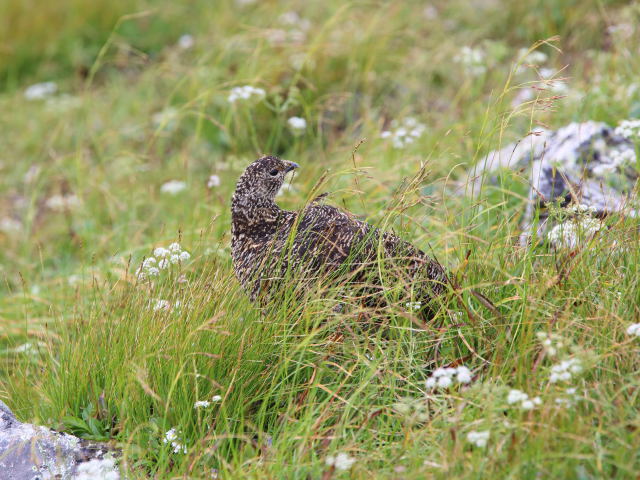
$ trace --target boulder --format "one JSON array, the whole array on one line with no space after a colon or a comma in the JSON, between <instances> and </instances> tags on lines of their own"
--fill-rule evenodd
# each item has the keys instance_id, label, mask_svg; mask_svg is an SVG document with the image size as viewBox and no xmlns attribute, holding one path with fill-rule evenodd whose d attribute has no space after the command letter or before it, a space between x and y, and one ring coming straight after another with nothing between
<instances>
[{"instance_id":1,"label":"boulder","mask_svg":"<svg viewBox=\"0 0 640 480\"><path fill-rule=\"evenodd\" d=\"M120 477L114 459L110 457L109 448L105 445L88 442L72 435L57 432L42 426L19 422L6 404L0 401L0 471L2 480L44 480L51 479L72 480L89 479L118 480Z\"/></svg>"},{"instance_id":2,"label":"boulder","mask_svg":"<svg viewBox=\"0 0 640 480\"><path fill-rule=\"evenodd\" d=\"M557 225L549 218L548 205L559 200L561 207L572 207L567 210L583 216L587 214L592 218L602 218L613 213L623 213L636 217L639 205L630 196L638 179L636 167L636 151L627 129L621 128L614 129L604 123L589 121L584 123L572 123L556 131L538 130L522 140L490 153L470 171L468 185L473 195L478 195L485 184L498 184L498 173L505 168L521 174L529 186L528 200L522 226L521 244L526 245L534 233L542 240ZM554 234L553 238L563 237Z\"/></svg>"}]
</instances>

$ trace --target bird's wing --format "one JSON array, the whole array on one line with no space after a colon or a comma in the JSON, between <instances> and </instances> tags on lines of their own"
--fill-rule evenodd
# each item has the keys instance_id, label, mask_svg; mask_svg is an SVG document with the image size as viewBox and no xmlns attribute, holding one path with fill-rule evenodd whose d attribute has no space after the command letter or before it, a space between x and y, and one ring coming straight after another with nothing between
<instances>
[{"instance_id":1,"label":"bird's wing","mask_svg":"<svg viewBox=\"0 0 640 480\"><path fill-rule=\"evenodd\" d=\"M361 241L371 230L370 226L354 218L349 214L329 205L313 203L306 208L299 226L296 241L299 256L314 259L325 264L335 265L344 262L351 252L354 243Z\"/></svg>"}]
</instances>

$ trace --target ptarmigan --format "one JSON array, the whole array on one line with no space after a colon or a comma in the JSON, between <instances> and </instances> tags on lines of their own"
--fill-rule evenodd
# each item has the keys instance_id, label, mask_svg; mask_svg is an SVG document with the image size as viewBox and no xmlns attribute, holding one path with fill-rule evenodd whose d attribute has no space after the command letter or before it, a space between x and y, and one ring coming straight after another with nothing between
<instances>
[{"instance_id":1,"label":"ptarmigan","mask_svg":"<svg viewBox=\"0 0 640 480\"><path fill-rule=\"evenodd\" d=\"M232 221L232 256L235 273L252 300L262 301L272 298L284 281L291 285L307 285L317 280L348 286L363 297L364 303L377 305L384 304L384 296L390 296L415 310L419 309L427 314L431 300L445 291L447 277L443 267L420 250L391 233L384 232L335 207L323 204L317 199L309 204L300 212L283 210L275 202L275 198L285 179L285 175L299 166L295 163L270 156L263 156L248 166L238 181L231 205Z\"/></svg>"}]
</instances>

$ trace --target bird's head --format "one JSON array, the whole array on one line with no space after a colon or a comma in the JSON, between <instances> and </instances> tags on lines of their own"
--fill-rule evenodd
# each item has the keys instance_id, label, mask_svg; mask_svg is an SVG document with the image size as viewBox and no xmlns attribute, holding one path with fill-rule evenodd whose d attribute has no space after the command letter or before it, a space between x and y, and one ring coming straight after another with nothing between
<instances>
[{"instance_id":1,"label":"bird's head","mask_svg":"<svg viewBox=\"0 0 640 480\"><path fill-rule=\"evenodd\" d=\"M236 187L236 196L249 196L257 199L274 201L276 195L284 182L286 174L299 167L297 163L281 159L274 156L263 156L249 165L241 176Z\"/></svg>"}]
</instances>

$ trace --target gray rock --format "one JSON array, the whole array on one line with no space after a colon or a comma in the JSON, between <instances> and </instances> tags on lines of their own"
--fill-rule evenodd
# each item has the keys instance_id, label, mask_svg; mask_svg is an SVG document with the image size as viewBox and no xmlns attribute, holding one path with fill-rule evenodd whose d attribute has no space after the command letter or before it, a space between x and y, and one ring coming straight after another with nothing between
<instances>
[{"instance_id":1,"label":"gray rock","mask_svg":"<svg viewBox=\"0 0 640 480\"><path fill-rule=\"evenodd\" d=\"M529 242L534 232L542 239L551 226L547 205L559 200L562 207L573 205L586 207L593 217L602 218L610 214L622 212L635 217L638 212L638 205L630 196L639 176L634 167L636 160L636 152L633 142L604 123L590 121L583 123L572 123L556 131L542 130L522 140L490 153L474 167L469 175L469 186L473 195L478 195L485 184L497 184L499 170L506 169L520 172L529 184L528 202L522 226L521 245ZM533 221L539 213L537 224Z\"/></svg>"},{"instance_id":2,"label":"gray rock","mask_svg":"<svg viewBox=\"0 0 640 480\"><path fill-rule=\"evenodd\" d=\"M5 403L0 400L0 471L2 480L35 480L58 479L67 480L81 478L106 478L105 475L89 477L80 471L88 469L79 468L97 460L102 460L111 466L110 478L119 478L118 474L113 461L109 459L103 460L109 449L104 445L91 443L69 434L56 432L45 427L19 422ZM103 472L99 467L94 471Z\"/></svg>"}]
</instances>

